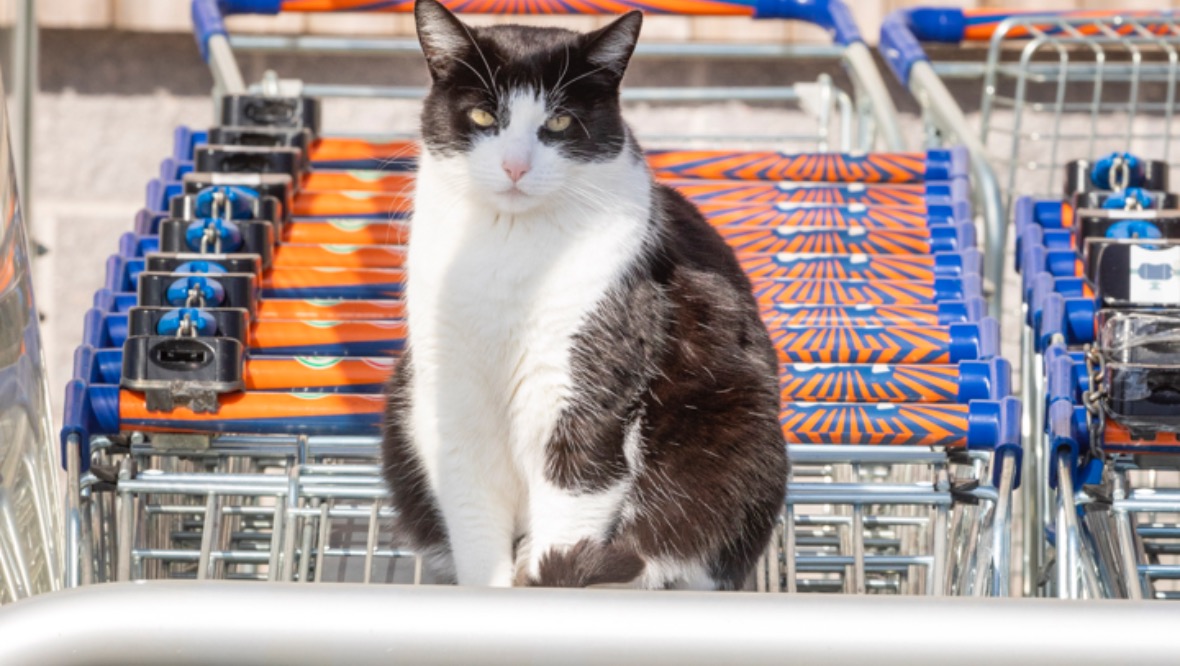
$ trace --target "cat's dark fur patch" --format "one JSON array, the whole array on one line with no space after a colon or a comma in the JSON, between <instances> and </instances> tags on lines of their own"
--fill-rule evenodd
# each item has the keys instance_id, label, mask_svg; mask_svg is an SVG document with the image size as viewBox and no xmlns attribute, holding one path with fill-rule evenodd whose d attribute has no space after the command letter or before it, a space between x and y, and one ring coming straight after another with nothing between
<instances>
[{"instance_id":1,"label":"cat's dark fur patch","mask_svg":"<svg viewBox=\"0 0 1180 666\"><path fill-rule=\"evenodd\" d=\"M615 297L602 304L573 352L579 402L564 414L548 452L550 478L559 485L592 493L627 475L622 439L629 422L640 417L642 452L626 503L638 507L634 519L619 522L613 538L632 544L641 554L681 558L707 552L710 575L732 589L739 588L768 539L785 491L787 463L778 417L777 358L753 298L749 281L729 248L695 208L674 191L659 184L653 188L654 243ZM571 446L564 433L577 433L578 446Z\"/></svg>"},{"instance_id":2,"label":"cat's dark fur patch","mask_svg":"<svg viewBox=\"0 0 1180 666\"><path fill-rule=\"evenodd\" d=\"M586 587L596 585L628 583L639 577L645 567L644 561L632 550L616 543L601 543L583 540L568 548L554 549L544 554L540 560L537 578L528 581L528 585L542 587Z\"/></svg>"},{"instance_id":3,"label":"cat's dark fur patch","mask_svg":"<svg viewBox=\"0 0 1180 666\"><path fill-rule=\"evenodd\" d=\"M424 551L445 552L448 548L448 539L440 509L427 481L420 461L414 452L408 420L410 412L410 383L413 370L411 354L408 350L399 360L393 374L385 388L387 398L383 431L382 455L384 474L392 492L392 503L397 509L396 528L399 535L409 541L414 547Z\"/></svg>"}]
</instances>

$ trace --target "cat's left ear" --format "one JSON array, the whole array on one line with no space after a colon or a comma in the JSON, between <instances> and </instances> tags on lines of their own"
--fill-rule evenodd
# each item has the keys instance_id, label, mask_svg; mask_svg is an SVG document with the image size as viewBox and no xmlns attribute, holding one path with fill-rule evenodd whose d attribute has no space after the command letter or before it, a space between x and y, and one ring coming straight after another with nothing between
<instances>
[{"instance_id":1,"label":"cat's left ear","mask_svg":"<svg viewBox=\"0 0 1180 666\"><path fill-rule=\"evenodd\" d=\"M631 11L601 29L587 34L584 51L587 61L596 66L604 68L617 76L620 81L639 38L643 17L641 11Z\"/></svg>"},{"instance_id":2,"label":"cat's left ear","mask_svg":"<svg viewBox=\"0 0 1180 666\"><path fill-rule=\"evenodd\" d=\"M414 10L418 37L432 77L436 80L442 77L456 61L460 61L471 47L471 39L469 30L453 13L437 0L416 0Z\"/></svg>"}]
</instances>

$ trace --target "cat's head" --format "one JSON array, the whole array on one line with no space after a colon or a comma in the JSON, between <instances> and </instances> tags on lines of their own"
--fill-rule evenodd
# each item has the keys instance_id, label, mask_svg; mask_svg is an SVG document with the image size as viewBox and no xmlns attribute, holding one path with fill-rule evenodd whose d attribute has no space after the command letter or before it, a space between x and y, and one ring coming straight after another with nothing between
<instances>
[{"instance_id":1,"label":"cat's head","mask_svg":"<svg viewBox=\"0 0 1180 666\"><path fill-rule=\"evenodd\" d=\"M422 136L427 152L462 170L470 192L505 213L521 213L563 196L591 196L583 180L588 168L614 162L629 145L618 99L619 85L639 35L643 15L636 11L625 15L605 27L589 33L511 25L479 28L466 25L436 0L417 0L415 10L418 33L433 81L422 114Z\"/></svg>"}]
</instances>

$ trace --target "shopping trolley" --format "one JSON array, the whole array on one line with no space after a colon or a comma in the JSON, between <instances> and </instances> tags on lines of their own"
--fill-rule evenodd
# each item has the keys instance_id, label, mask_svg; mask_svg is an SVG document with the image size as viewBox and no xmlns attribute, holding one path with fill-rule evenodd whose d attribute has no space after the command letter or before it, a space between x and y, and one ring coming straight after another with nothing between
<instances>
[{"instance_id":1,"label":"shopping trolley","mask_svg":"<svg viewBox=\"0 0 1180 666\"><path fill-rule=\"evenodd\" d=\"M1039 524L1055 554L1046 591L1068 598L1172 598L1177 571L1174 561L1177 433L1180 428L1174 414L1180 351L1180 216L1175 195L1169 192L1167 163L1116 152L1104 158L1069 163L1065 185L1066 199L1017 199L1016 222L1029 331L1037 358L1037 389L1031 397L1045 422L1034 438L1045 459L1045 488L1054 513Z\"/></svg>"},{"instance_id":2,"label":"shopping trolley","mask_svg":"<svg viewBox=\"0 0 1180 666\"><path fill-rule=\"evenodd\" d=\"M198 34L219 83L218 125L206 132L181 127L130 233L121 238L87 320L67 393L62 442L68 477L70 584L171 578L419 583L433 580L419 558L397 544L378 462L378 428L384 401L375 391L405 340L401 301L408 186L413 183L415 146L403 139L336 137L322 130L320 100L300 93L313 89L271 77L255 90L239 85L217 4L193 2ZM1009 365L998 357L998 324L984 316L964 151L949 148L916 153L791 153L694 147L647 151L651 172L695 200L748 269L781 364L782 422L795 465L772 546L757 568L752 587L765 592L823 591L1007 595L1012 495L1020 480L1019 402L1010 396ZM695 10L800 17L791 3L764 9L708 2ZM805 15L850 35L843 7L833 3Z\"/></svg>"},{"instance_id":3,"label":"shopping trolley","mask_svg":"<svg viewBox=\"0 0 1180 666\"><path fill-rule=\"evenodd\" d=\"M39 318L32 292L28 246L18 199L8 137L7 117L0 112L0 287L0 536L0 605L62 588L62 510L48 404L48 388L44 376L43 355L38 328Z\"/></svg>"},{"instance_id":4,"label":"shopping trolley","mask_svg":"<svg viewBox=\"0 0 1180 666\"><path fill-rule=\"evenodd\" d=\"M1169 12L1131 11L1024 12L922 8L897 11L886 19L881 32L881 53L920 102L932 141L961 141L970 148L979 199L988 220L989 248L1006 246L1007 219L1019 214L1015 203L1023 196L1059 198L1070 162L1095 159L1114 150L1162 160L1170 171L1178 37L1174 16ZM1021 389L1026 407L1025 436L1043 431L1043 360L1032 337L1032 327L1024 325L1021 340ZM1025 484L1024 570L1038 572L1045 561L1043 533L1052 512L1046 484ZM933 63L922 49L920 41L962 43L964 48L976 47L984 63L961 62ZM951 95L944 80L979 80L983 94L977 123L973 124ZM1032 449L1026 459L1028 478L1047 478L1045 451ZM1022 273L1023 321L1031 324L1033 314L1027 308L1037 270ZM987 277L999 281L1004 274L1004 253L996 252L989 257ZM1025 593L1033 592L1034 576L1025 582Z\"/></svg>"}]
</instances>

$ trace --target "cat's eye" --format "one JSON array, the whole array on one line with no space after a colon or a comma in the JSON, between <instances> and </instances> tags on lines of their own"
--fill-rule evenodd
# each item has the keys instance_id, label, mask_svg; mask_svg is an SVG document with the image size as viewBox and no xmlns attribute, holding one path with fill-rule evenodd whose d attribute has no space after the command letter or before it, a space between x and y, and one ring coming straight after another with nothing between
<instances>
[{"instance_id":1,"label":"cat's eye","mask_svg":"<svg viewBox=\"0 0 1180 666\"><path fill-rule=\"evenodd\" d=\"M496 121L495 116L485 110L478 108L474 108L469 111L468 115L472 122L481 127L491 127Z\"/></svg>"},{"instance_id":2,"label":"cat's eye","mask_svg":"<svg viewBox=\"0 0 1180 666\"><path fill-rule=\"evenodd\" d=\"M553 116L548 119L545 124L546 129L553 132L561 132L567 129L571 123L571 116L563 114Z\"/></svg>"}]
</instances>

